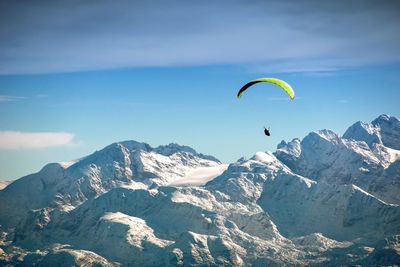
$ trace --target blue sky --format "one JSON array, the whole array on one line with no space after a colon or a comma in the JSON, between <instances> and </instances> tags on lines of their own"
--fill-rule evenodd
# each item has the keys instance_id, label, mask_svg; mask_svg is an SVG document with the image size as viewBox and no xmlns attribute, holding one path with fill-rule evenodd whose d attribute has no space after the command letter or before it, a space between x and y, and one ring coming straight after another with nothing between
<instances>
[{"instance_id":1,"label":"blue sky","mask_svg":"<svg viewBox=\"0 0 400 267\"><path fill-rule=\"evenodd\" d=\"M203 153L211 154L226 162L232 162L242 156L248 157L261 150L274 150L282 139L303 138L309 131L327 128L343 133L348 126L359 120L370 121L382 113L400 116L398 101L400 94L400 16L398 1L386 1L384 6L376 1L351 1L322 4L318 1L293 2L261 1L204 2L200 4L176 1L167 6L160 2L121 1L116 4L99 0L96 5L79 1L65 3L41 1L35 5L29 2L0 1L0 137L0 179L14 179L38 170L46 163L80 158L113 142L130 139L146 142L153 146L175 142L191 146ZM259 84L247 92L239 102L235 97L237 91L246 81L263 76L279 77L290 83L297 93L296 101L289 101L283 92L271 85ZM266 138L262 132L263 125L271 127L272 137Z\"/></svg>"}]
</instances>

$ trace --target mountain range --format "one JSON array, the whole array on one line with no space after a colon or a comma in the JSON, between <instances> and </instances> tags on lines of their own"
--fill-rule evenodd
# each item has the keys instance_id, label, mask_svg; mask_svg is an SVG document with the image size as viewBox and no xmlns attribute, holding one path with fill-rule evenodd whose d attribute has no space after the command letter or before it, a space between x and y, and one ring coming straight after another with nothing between
<instances>
[{"instance_id":1,"label":"mountain range","mask_svg":"<svg viewBox=\"0 0 400 267\"><path fill-rule=\"evenodd\" d=\"M215 157L199 153L190 147L173 144L156 147L134 141L114 143L92 154L74 161L48 164L36 173L17 179L0 190L0 265L9 266L301 266L327 266L350 265L394 266L400 263L400 121L396 117L381 115L370 123L356 122L341 136L330 129L312 132L301 140L282 141L275 152L258 152L250 159L242 158L231 164L224 164Z\"/></svg>"}]
</instances>

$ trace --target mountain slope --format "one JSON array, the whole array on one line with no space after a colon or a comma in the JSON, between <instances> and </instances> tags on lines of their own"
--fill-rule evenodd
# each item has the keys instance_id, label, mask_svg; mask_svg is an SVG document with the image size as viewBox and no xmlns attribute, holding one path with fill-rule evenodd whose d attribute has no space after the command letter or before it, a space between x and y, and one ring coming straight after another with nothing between
<instances>
[{"instance_id":1,"label":"mountain slope","mask_svg":"<svg viewBox=\"0 0 400 267\"><path fill-rule=\"evenodd\" d=\"M330 184L353 184L389 203L400 204L400 173L398 169L400 158L400 150L397 150L393 147L387 147L388 143L382 141L382 136L385 136L385 140L390 140L389 144L395 143L396 144L400 143L400 128L398 127L400 121L396 118L383 115L374 121L374 125L366 123L359 122L350 127L342 137L330 130L324 130L310 133L302 141L295 139L288 143L283 141L279 146L275 154L277 158L291 168L292 171L306 177L308 177L316 181L324 181ZM391 124L385 122L390 120ZM385 129L384 132L380 125ZM381 123L382 119L385 123Z\"/></svg>"},{"instance_id":2,"label":"mountain slope","mask_svg":"<svg viewBox=\"0 0 400 267\"><path fill-rule=\"evenodd\" d=\"M32 265L45 266L62 264L84 266L266 266L270 265L281 266L396 265L400 260L400 172L398 122L396 118L382 115L371 124L359 122L350 127L343 137L330 130L312 132L304 138L280 143L276 152L258 152L249 159L241 159L226 166L213 157L198 153L189 147L172 144L153 148L147 144L131 141L116 143L74 162L49 164L38 173L21 178L0 191L0 265Z\"/></svg>"},{"instance_id":3,"label":"mountain slope","mask_svg":"<svg viewBox=\"0 0 400 267\"><path fill-rule=\"evenodd\" d=\"M173 144L152 148L148 144L131 141L115 143L72 164L54 163L47 165L40 171L17 180L0 192L0 214L7 214L6 218L0 215L0 224L6 227L23 223L26 218L26 214L32 212L40 213L65 212L70 210L90 199L94 198L111 189L122 185L137 188L145 188L152 185L160 185L167 184L184 177L189 173L199 167L206 167L217 166L221 164L216 158L198 153L190 148Z\"/></svg>"}]
</instances>

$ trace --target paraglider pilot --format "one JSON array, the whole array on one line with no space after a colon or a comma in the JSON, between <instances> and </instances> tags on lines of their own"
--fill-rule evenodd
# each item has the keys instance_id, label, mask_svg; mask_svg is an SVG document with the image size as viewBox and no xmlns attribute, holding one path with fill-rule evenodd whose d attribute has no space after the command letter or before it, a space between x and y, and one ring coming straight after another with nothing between
<instances>
[{"instance_id":1,"label":"paraglider pilot","mask_svg":"<svg viewBox=\"0 0 400 267\"><path fill-rule=\"evenodd\" d=\"M266 129L264 126L264 133L266 136L270 136L270 132L269 129L271 128Z\"/></svg>"}]
</instances>

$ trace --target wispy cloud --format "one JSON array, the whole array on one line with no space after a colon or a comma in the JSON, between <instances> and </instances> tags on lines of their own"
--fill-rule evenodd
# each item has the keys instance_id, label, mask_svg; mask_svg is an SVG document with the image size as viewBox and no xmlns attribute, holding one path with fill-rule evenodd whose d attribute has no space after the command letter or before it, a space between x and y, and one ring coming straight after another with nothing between
<instances>
[{"instance_id":1,"label":"wispy cloud","mask_svg":"<svg viewBox=\"0 0 400 267\"><path fill-rule=\"evenodd\" d=\"M0 95L0 102L4 102L19 101L25 99L26 99L26 97L18 96L4 95Z\"/></svg>"},{"instance_id":2,"label":"wispy cloud","mask_svg":"<svg viewBox=\"0 0 400 267\"><path fill-rule=\"evenodd\" d=\"M256 65L249 67L249 72L260 73L302 73L316 75L322 75L335 73L335 72L340 70L342 68L336 67L328 67L324 65L328 62L317 62L309 60L299 60L293 61L281 60L278 62L270 62L266 64ZM332 62L333 66L335 64Z\"/></svg>"},{"instance_id":3,"label":"wispy cloud","mask_svg":"<svg viewBox=\"0 0 400 267\"><path fill-rule=\"evenodd\" d=\"M67 1L22 2L13 0L0 3L0 25L8 25L0 29L0 74L61 72L129 67L206 65L221 64L238 64L251 67L256 65L267 66L266 71L273 72L327 72L350 67L400 62L400 1L388 0L383 3L371 0L327 1L310 0L306 1L200 1L173 1L167 5L162 1L123 1L113 2L104 0L94 1Z\"/></svg>"},{"instance_id":4,"label":"wispy cloud","mask_svg":"<svg viewBox=\"0 0 400 267\"><path fill-rule=\"evenodd\" d=\"M346 99L339 99L341 100L337 100L336 102L342 104L346 104L350 102Z\"/></svg>"},{"instance_id":5,"label":"wispy cloud","mask_svg":"<svg viewBox=\"0 0 400 267\"><path fill-rule=\"evenodd\" d=\"M29 132L7 131L0 131L0 149L9 149L13 150L18 149L38 149L59 146L64 146L73 144L74 134L70 133L62 132Z\"/></svg>"}]
</instances>

